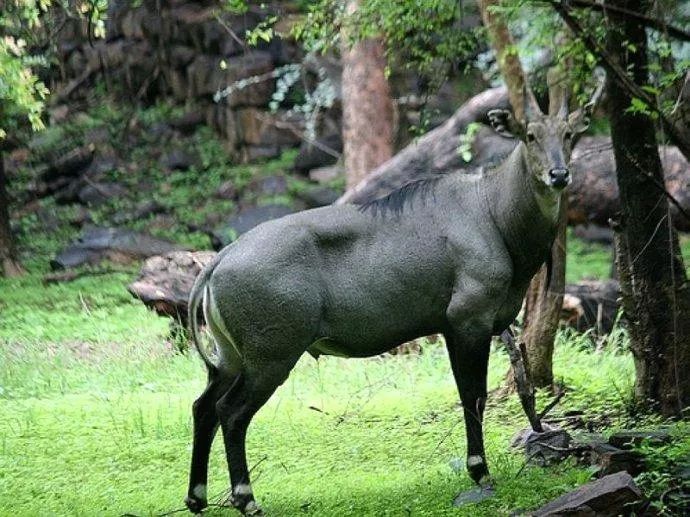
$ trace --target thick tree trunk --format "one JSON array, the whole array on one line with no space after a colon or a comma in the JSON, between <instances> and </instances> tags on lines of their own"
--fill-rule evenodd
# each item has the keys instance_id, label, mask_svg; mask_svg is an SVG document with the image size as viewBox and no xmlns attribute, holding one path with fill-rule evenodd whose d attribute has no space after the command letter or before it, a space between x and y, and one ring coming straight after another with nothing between
<instances>
[{"instance_id":1,"label":"thick tree trunk","mask_svg":"<svg viewBox=\"0 0 690 517\"><path fill-rule=\"evenodd\" d=\"M610 75L608 85L609 100L608 104L622 213L618 239L618 263L624 309L630 323L631 345L636 367L636 395L639 403L650 406L664 415L677 415L690 404L690 317L690 302L685 271L679 251L677 236L670 222L670 211L667 199L653 184L663 184L663 170L658 152L653 119L643 114L630 112L631 95ZM630 19L606 12L611 24L607 33L607 49L622 69L631 71L633 81L642 88L647 84L647 39L644 28ZM640 11L639 3L625 0L611 0L610 4Z\"/></svg>"},{"instance_id":2,"label":"thick tree trunk","mask_svg":"<svg viewBox=\"0 0 690 517\"><path fill-rule=\"evenodd\" d=\"M567 225L566 214L567 197L563 196L562 200L559 224L555 241L551 251L551 269L544 265L533 279L525 298L525 317L522 337L525 367L532 384L536 387L549 387L553 385L553 365L552 361L555 335L559 322L560 313L563 303L565 284L566 230ZM547 284L547 277L550 273L550 279Z\"/></svg>"},{"instance_id":3,"label":"thick tree trunk","mask_svg":"<svg viewBox=\"0 0 690 517\"><path fill-rule=\"evenodd\" d=\"M350 46L346 40L342 51L342 87L344 164L347 176L347 186L352 187L357 184L377 167L393 156L393 144L395 136L394 121L394 107L389 84L385 74L386 62L383 43L378 39L367 39ZM357 9L358 0L347 0L347 10L350 14Z\"/></svg>"},{"instance_id":4,"label":"thick tree trunk","mask_svg":"<svg viewBox=\"0 0 690 517\"><path fill-rule=\"evenodd\" d=\"M4 167L4 158L2 152L0 152L0 268L0 272L4 276L8 277L21 275L24 271L19 263L13 237L11 232L9 210L9 200L6 187L6 179Z\"/></svg>"}]
</instances>

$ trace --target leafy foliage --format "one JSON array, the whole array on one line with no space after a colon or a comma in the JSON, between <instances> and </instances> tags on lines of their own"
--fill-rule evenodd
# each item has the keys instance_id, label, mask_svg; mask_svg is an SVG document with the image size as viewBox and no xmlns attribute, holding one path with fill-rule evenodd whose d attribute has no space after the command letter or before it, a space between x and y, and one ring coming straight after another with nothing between
<instances>
[{"instance_id":1,"label":"leafy foliage","mask_svg":"<svg viewBox=\"0 0 690 517\"><path fill-rule=\"evenodd\" d=\"M14 129L17 121L25 118L34 130L42 129L44 125L41 116L48 91L44 84L39 80L35 72L36 67L45 65L45 57L31 55L27 49L27 37L40 26L40 14L46 10L50 4L50 0L15 0L4 3L0 16L0 139L5 137L8 130Z\"/></svg>"},{"instance_id":2,"label":"leafy foliage","mask_svg":"<svg viewBox=\"0 0 690 517\"><path fill-rule=\"evenodd\" d=\"M466 14L459 2L448 0L430 0L423 2L401 2L393 0L363 0L354 13L348 13L341 2L332 0L320 0L310 4L304 23L296 27L294 32L309 51L326 52L338 49L340 45L351 45L356 41L372 37L381 37L385 43L390 61L391 68L416 69L432 83L439 86L451 68L465 61L475 53L479 40L479 32L460 28Z\"/></svg>"}]
</instances>

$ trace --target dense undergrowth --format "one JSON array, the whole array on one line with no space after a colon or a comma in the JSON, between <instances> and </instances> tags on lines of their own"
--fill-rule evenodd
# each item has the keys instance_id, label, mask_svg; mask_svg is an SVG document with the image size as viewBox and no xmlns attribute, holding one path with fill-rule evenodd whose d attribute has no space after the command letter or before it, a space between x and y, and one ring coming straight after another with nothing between
<instances>
[{"instance_id":1,"label":"dense undergrowth","mask_svg":"<svg viewBox=\"0 0 690 517\"><path fill-rule=\"evenodd\" d=\"M102 264L71 283L43 285L50 257L78 232L70 223L75 207L57 205L47 198L40 205L56 216L50 229L33 213L18 218L20 250L28 272L25 277L0 281L0 515L153 515L180 508L185 489L191 442L191 403L204 387L205 371L195 354L177 354L167 337L168 322L153 315L127 293L124 286L136 276L137 266ZM497 483L497 496L478 505L457 509L450 504L455 494L472 486L463 466L466 439L456 391L443 345L427 343L421 355L385 356L364 360L302 358L292 375L260 413L250 429L248 448L256 495L270 515L506 515L517 509L531 509L589 480L591 471L570 461L548 468L524 465L524 457L508 448L511 435L527 425L516 396L490 395L486 424L488 459ZM131 152L132 167L112 171L112 178L130 185L130 206L153 196L174 216L175 224L157 228L154 220L132 221L129 225L195 248L209 248L207 235L189 230L185 223L202 223L215 213L230 210L232 201L213 198L218 185L229 178L241 186L258 175L279 173L289 168L290 156L259 165L239 166L229 164L220 143L202 127L188 143L202 156L198 171L163 173L148 154L154 142L143 137L119 152ZM620 427L661 425L633 403L633 367L624 330L618 329L598 352L589 337L562 330L556 343L555 374L568 392L550 415L555 418L577 412L591 429L608 433ZM690 427L682 422L671 425L676 438L662 449L645 448L652 470L637 479L653 498L668 486L671 472L690 452ZM609 277L611 260L610 248L581 241L571 235L568 242L568 281ZM83 138L89 128L110 127L116 147L132 117L103 106L74 124L43 136L46 149L66 138ZM227 487L227 472L220 438L212 452L210 494L222 494ZM490 387L500 387L509 361L498 344L491 357ZM172 113L170 108L159 106L136 113L137 125L148 129ZM107 222L124 207L115 201L93 209L94 222ZM13 179L16 193L29 184L31 170ZM292 178L285 201L305 184ZM229 514L230 510L210 509L209 515ZM538 405L547 404L550 395L541 393ZM137 188L145 181L154 186L148 191Z\"/></svg>"}]
</instances>

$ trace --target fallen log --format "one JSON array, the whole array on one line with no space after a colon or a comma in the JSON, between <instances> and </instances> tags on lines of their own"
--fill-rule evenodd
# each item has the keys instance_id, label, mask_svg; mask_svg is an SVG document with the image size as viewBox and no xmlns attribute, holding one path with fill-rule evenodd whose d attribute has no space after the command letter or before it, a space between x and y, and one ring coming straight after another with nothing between
<instances>
[{"instance_id":1,"label":"fallen log","mask_svg":"<svg viewBox=\"0 0 690 517\"><path fill-rule=\"evenodd\" d=\"M84 230L81 236L57 254L49 263L53 271L77 267L85 264L94 265L107 259L117 263L130 263L134 261L172 251L183 249L174 243L122 228L91 227Z\"/></svg>"},{"instance_id":2,"label":"fallen log","mask_svg":"<svg viewBox=\"0 0 690 517\"><path fill-rule=\"evenodd\" d=\"M595 329L598 335L610 333L616 321L619 306L620 288L618 281L614 280L605 280L603 281L582 281L578 283L566 285L563 306L561 313L561 321L581 332L591 329Z\"/></svg>"},{"instance_id":3,"label":"fallen log","mask_svg":"<svg viewBox=\"0 0 690 517\"><path fill-rule=\"evenodd\" d=\"M216 253L211 251L174 251L163 255L152 257L146 260L136 280L127 287L128 291L136 298L141 300L148 307L161 316L171 317L185 328L187 324L187 311L189 294L196 277L203 267L215 257Z\"/></svg>"},{"instance_id":4,"label":"fallen log","mask_svg":"<svg viewBox=\"0 0 690 517\"><path fill-rule=\"evenodd\" d=\"M383 196L421 176L449 173L459 170L471 172L490 167L513 149L516 144L516 140L499 136L485 125L474 131L475 135L471 145L471 159L466 162L459 150L461 138L467 139L469 124L483 123L487 112L491 109L507 106L507 95L504 88L493 88L476 95L459 108L447 122L418 139L376 169L366 178L339 198L338 203L364 203ZM571 164L573 183L568 190L568 224L581 224L592 223L607 227L609 219L620 209L613 153L610 138L605 136L582 137L574 150ZM690 213L690 164L675 146L659 146L665 174L666 189L686 212ZM690 220L672 204L671 211L674 223L679 230L690 231Z\"/></svg>"},{"instance_id":5,"label":"fallen log","mask_svg":"<svg viewBox=\"0 0 690 517\"><path fill-rule=\"evenodd\" d=\"M507 90L502 87L487 90L471 98L442 125L411 143L401 151L369 174L364 180L348 191L339 199L337 203L363 203L385 195L420 175L445 173L462 168L471 168L477 166L476 152L474 163L469 164L465 162L458 152L458 148L460 136L466 133L469 125L486 120L486 113L492 108L508 108ZM515 144L508 139L504 139L504 150L509 152Z\"/></svg>"}]
</instances>

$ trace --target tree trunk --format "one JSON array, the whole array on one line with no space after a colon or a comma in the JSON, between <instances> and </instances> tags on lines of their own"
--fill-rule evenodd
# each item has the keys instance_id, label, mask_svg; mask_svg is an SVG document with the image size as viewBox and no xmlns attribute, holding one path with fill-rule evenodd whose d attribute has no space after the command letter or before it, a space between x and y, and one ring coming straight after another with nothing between
<instances>
[{"instance_id":1,"label":"tree trunk","mask_svg":"<svg viewBox=\"0 0 690 517\"><path fill-rule=\"evenodd\" d=\"M509 30L504 21L490 9L500 5L500 0L477 0L483 22L496 55L496 59L503 78L506 84L510 103L516 120L522 121L524 118L523 93L525 82L525 76L518 56L515 50L515 45Z\"/></svg>"},{"instance_id":2,"label":"tree trunk","mask_svg":"<svg viewBox=\"0 0 690 517\"><path fill-rule=\"evenodd\" d=\"M566 232L567 223L566 212L567 198L563 194L561 204L557 234L551 252L551 271L545 264L533 279L531 283L525 298L524 329L520 340L524 343L523 350L525 367L532 384L536 387L549 387L553 385L553 374L552 363L555 335L558 327L560 314L563 303L565 284ZM547 274L551 275L547 285Z\"/></svg>"},{"instance_id":3,"label":"tree trunk","mask_svg":"<svg viewBox=\"0 0 690 517\"><path fill-rule=\"evenodd\" d=\"M346 36L342 52L343 69L342 74L343 137L344 159L348 189L357 184L377 167L393 156L394 128L394 107L388 81L385 75L386 62L383 43L378 39L366 39L355 43L350 47ZM347 0L346 8L349 15L357 9L358 0Z\"/></svg>"},{"instance_id":4,"label":"tree trunk","mask_svg":"<svg viewBox=\"0 0 690 517\"><path fill-rule=\"evenodd\" d=\"M627 90L610 74L608 79L609 115L622 212L617 239L618 263L624 309L630 324L631 347L636 367L636 396L640 403L665 415L679 415L684 407L690 405L690 317L690 296L687 291L685 270L679 251L677 235L671 224L668 200L653 184L663 184L663 173L657 146L654 122L647 114L628 112L632 99ZM607 34L607 49L622 69L631 71L632 78L639 87L647 86L647 40L644 28L632 20L607 11L610 24ZM611 0L609 4L640 11L639 3L625 0Z\"/></svg>"},{"instance_id":5,"label":"tree trunk","mask_svg":"<svg viewBox=\"0 0 690 517\"><path fill-rule=\"evenodd\" d=\"M11 232L9 210L9 200L6 188L6 179L4 167L4 158L2 152L0 152L0 266L2 275L7 277L18 276L23 273L23 269L19 263L13 237Z\"/></svg>"}]
</instances>

